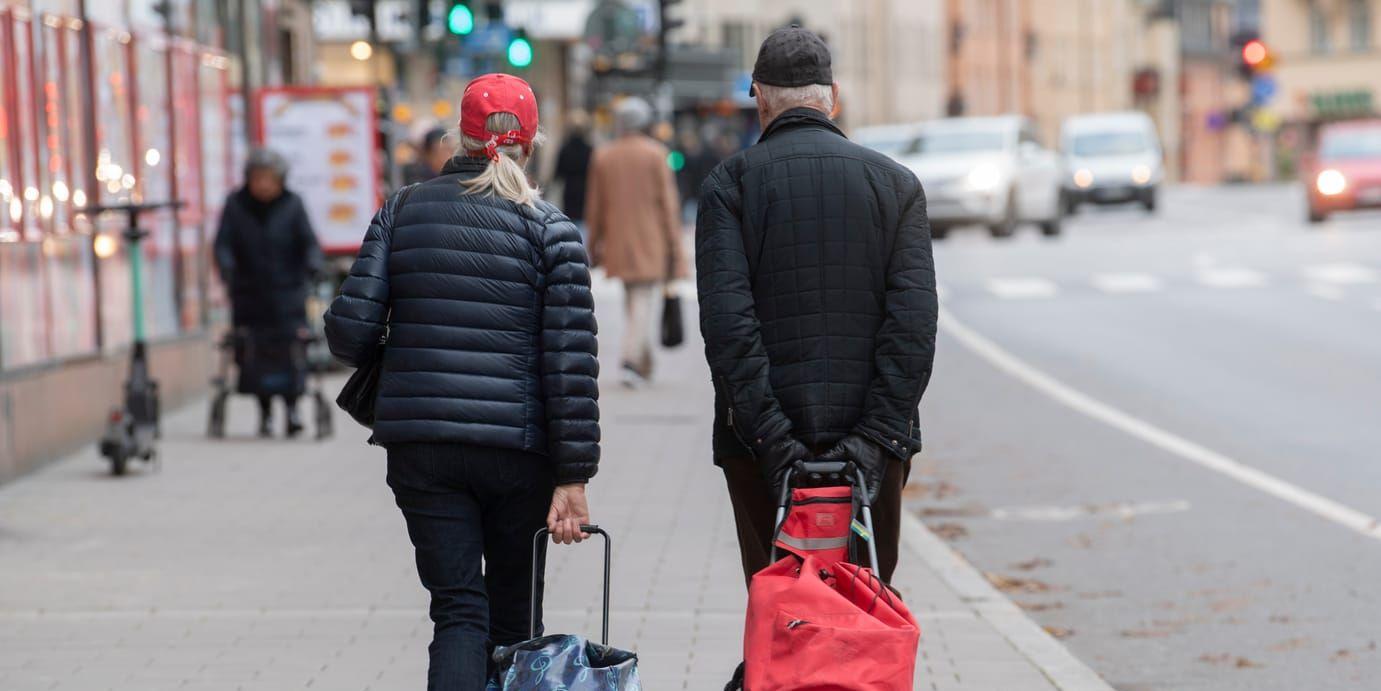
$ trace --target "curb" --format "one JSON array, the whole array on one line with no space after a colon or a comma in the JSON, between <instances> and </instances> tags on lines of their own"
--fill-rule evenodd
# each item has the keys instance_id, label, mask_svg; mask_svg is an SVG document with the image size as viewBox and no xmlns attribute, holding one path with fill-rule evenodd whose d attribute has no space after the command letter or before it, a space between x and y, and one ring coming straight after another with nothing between
<instances>
[{"instance_id":1,"label":"curb","mask_svg":"<svg viewBox=\"0 0 1381 691\"><path fill-rule=\"evenodd\" d=\"M902 510L901 539L909 547L917 552L928 567L974 610L978 617L986 621L1061 691L1114 691L1111 686L1032 620L1008 598L995 589L983 576L956 551L928 530L920 520L908 511Z\"/></svg>"}]
</instances>

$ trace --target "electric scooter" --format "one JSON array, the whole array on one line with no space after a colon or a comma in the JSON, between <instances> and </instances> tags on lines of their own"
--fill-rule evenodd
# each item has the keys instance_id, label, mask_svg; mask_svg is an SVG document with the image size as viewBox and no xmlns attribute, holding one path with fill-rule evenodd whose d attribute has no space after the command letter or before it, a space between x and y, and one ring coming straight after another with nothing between
<instances>
[{"instance_id":1,"label":"electric scooter","mask_svg":"<svg viewBox=\"0 0 1381 691\"><path fill-rule=\"evenodd\" d=\"M124 385L122 406L112 411L107 428L99 444L100 453L110 461L112 474L118 476L125 474L131 458L154 463L156 470L158 456L155 442L161 436L160 419L159 388L149 370L144 320L142 240L150 233L139 227L138 218L141 212L170 208L175 209L182 206L184 202L171 202L140 204L118 204L88 208L87 212L94 216L106 211L119 211L127 214L128 224L123 234L128 254L132 291L133 338L128 376Z\"/></svg>"}]
</instances>

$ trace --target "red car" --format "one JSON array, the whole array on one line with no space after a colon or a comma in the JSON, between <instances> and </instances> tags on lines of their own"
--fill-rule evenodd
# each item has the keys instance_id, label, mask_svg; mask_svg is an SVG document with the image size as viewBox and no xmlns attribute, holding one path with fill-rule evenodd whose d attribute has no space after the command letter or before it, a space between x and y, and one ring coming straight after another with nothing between
<instances>
[{"instance_id":1,"label":"red car","mask_svg":"<svg viewBox=\"0 0 1381 691\"><path fill-rule=\"evenodd\" d=\"M1308 217L1311 223L1323 222L1329 214L1339 211L1370 208L1381 208L1381 119L1337 123L1326 125L1319 131L1318 150L1307 167Z\"/></svg>"}]
</instances>

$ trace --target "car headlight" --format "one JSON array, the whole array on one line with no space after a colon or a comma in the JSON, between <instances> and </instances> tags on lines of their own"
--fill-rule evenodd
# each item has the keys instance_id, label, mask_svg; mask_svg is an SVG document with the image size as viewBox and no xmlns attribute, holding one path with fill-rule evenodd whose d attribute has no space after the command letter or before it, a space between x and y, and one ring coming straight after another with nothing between
<instances>
[{"instance_id":1,"label":"car headlight","mask_svg":"<svg viewBox=\"0 0 1381 691\"><path fill-rule=\"evenodd\" d=\"M965 180L966 186L970 189L976 191L987 191L997 188L1001 180L1001 171L993 164L983 164L970 171Z\"/></svg>"},{"instance_id":2,"label":"car headlight","mask_svg":"<svg viewBox=\"0 0 1381 691\"><path fill-rule=\"evenodd\" d=\"M1076 171L1073 176L1074 184L1081 189L1085 189L1091 186L1094 181L1094 176L1090 170L1084 168Z\"/></svg>"},{"instance_id":3,"label":"car headlight","mask_svg":"<svg viewBox=\"0 0 1381 691\"><path fill-rule=\"evenodd\" d=\"M1132 169L1131 176L1134 183L1138 185L1144 185L1150 182L1152 177L1152 171L1150 167L1145 165L1137 165Z\"/></svg>"},{"instance_id":4,"label":"car headlight","mask_svg":"<svg viewBox=\"0 0 1381 691\"><path fill-rule=\"evenodd\" d=\"M1325 196L1334 196L1343 192L1347 186L1347 182L1345 177L1340 171L1332 169L1328 169L1319 173L1316 179L1316 188L1318 192Z\"/></svg>"}]
</instances>

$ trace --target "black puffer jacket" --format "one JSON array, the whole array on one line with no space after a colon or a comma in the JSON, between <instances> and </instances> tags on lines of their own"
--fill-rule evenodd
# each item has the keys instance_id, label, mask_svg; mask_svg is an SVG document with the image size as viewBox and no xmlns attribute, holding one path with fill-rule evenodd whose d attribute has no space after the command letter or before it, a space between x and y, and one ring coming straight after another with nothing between
<instances>
[{"instance_id":1,"label":"black puffer jacket","mask_svg":"<svg viewBox=\"0 0 1381 691\"><path fill-rule=\"evenodd\" d=\"M389 325L373 436L376 443L447 442L547 453L555 463L558 483L585 481L596 473L599 453L596 327L587 258L576 227L555 207L542 201L535 209L492 197L462 194L461 181L481 172L487 160L458 157L445 166L440 177L414 186L400 210L395 194L376 215L342 290L326 314L326 333L333 355L355 367L369 355Z\"/></svg>"},{"instance_id":2,"label":"black puffer jacket","mask_svg":"<svg viewBox=\"0 0 1381 691\"><path fill-rule=\"evenodd\" d=\"M811 447L829 446L850 433L860 434L906 460L921 445L916 412L931 371L938 314L933 259L923 191L914 174L886 157L848 141L821 112L804 108L787 111L766 128L759 143L720 164L702 186L696 237L701 327L716 389L715 458L753 453L762 456L787 434Z\"/></svg>"}]
</instances>

